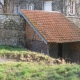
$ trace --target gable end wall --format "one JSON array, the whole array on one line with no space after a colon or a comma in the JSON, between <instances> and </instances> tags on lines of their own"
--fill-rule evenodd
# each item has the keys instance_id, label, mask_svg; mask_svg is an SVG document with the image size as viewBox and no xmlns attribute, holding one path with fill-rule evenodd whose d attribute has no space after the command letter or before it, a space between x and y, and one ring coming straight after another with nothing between
<instances>
[{"instance_id":1,"label":"gable end wall","mask_svg":"<svg viewBox=\"0 0 80 80\"><path fill-rule=\"evenodd\" d=\"M40 52L41 53L48 54L49 52L48 45L43 42L42 41L40 37L38 35L30 26L26 21L26 44L27 48L33 51Z\"/></svg>"}]
</instances>

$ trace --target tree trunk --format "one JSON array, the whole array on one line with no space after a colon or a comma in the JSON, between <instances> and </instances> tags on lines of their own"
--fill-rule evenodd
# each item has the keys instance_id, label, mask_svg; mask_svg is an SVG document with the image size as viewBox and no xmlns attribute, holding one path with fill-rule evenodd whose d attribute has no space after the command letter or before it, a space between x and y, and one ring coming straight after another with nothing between
<instances>
[{"instance_id":1,"label":"tree trunk","mask_svg":"<svg viewBox=\"0 0 80 80\"><path fill-rule=\"evenodd\" d=\"M10 6L9 2L10 4L10 0L4 0L3 12L4 13L8 13L8 9Z\"/></svg>"}]
</instances>

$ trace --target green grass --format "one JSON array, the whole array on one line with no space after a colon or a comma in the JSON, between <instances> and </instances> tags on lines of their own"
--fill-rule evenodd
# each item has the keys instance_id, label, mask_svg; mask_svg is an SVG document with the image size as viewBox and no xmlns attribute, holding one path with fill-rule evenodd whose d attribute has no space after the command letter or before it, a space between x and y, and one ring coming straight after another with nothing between
<instances>
[{"instance_id":1,"label":"green grass","mask_svg":"<svg viewBox=\"0 0 80 80\"><path fill-rule=\"evenodd\" d=\"M43 64L36 63L24 62L15 62L11 63L0 63L0 80L80 80L80 65L75 64L71 65L73 64L60 65L56 65L50 66Z\"/></svg>"},{"instance_id":2,"label":"green grass","mask_svg":"<svg viewBox=\"0 0 80 80\"><path fill-rule=\"evenodd\" d=\"M35 52L29 50L25 48L15 47L17 46L11 46L4 45L0 46L0 55L12 55L25 54L23 55L28 54L32 55L33 54L38 56L42 58L40 55L44 56L44 57L48 57L49 59L49 56L45 56L46 55L40 54L38 52L38 54Z\"/></svg>"},{"instance_id":3,"label":"green grass","mask_svg":"<svg viewBox=\"0 0 80 80\"><path fill-rule=\"evenodd\" d=\"M11 58L15 57L15 59L18 58L26 58L26 59L28 58L35 61L31 62L27 62L29 61L23 62L0 62L0 80L80 80L80 65L76 64L60 64L60 65L52 63L51 65L47 65L51 62L50 61L52 62L53 60L55 63L56 59L53 59L46 55L41 54L34 52L30 51L26 49L12 46L8 46L2 45L4 46L0 46L0 58L3 58L4 56L8 56L7 59L8 57ZM46 64L43 62L47 62ZM40 59L41 61L41 62L39 61Z\"/></svg>"},{"instance_id":4,"label":"green grass","mask_svg":"<svg viewBox=\"0 0 80 80\"><path fill-rule=\"evenodd\" d=\"M0 55L11 54L16 54L14 53L19 54L24 54L22 53L26 54L24 53L30 53L32 52L26 49L14 46L11 46L3 45L1 46L0 47Z\"/></svg>"},{"instance_id":5,"label":"green grass","mask_svg":"<svg viewBox=\"0 0 80 80\"><path fill-rule=\"evenodd\" d=\"M48 56L41 53L42 54L35 52L31 51L25 48L23 48L12 46L3 45L1 46L0 47L0 57L2 58L6 57L8 59L14 59L20 61L24 61L33 62L31 61L36 62L34 61L38 62L43 61L41 62L50 63L48 62L52 61L52 64L57 62L54 61L56 60Z\"/></svg>"}]
</instances>

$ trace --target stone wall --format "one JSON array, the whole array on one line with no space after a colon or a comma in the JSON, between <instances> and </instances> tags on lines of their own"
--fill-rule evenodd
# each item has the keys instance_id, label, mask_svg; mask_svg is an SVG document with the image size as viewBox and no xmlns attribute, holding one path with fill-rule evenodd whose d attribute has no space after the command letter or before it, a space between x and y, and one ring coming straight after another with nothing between
<instances>
[{"instance_id":1,"label":"stone wall","mask_svg":"<svg viewBox=\"0 0 80 80\"><path fill-rule=\"evenodd\" d=\"M21 17L18 15L4 14L5 15L0 15L0 45L8 45L21 46L25 46L25 36L26 38L25 33L25 20Z\"/></svg>"},{"instance_id":2,"label":"stone wall","mask_svg":"<svg viewBox=\"0 0 80 80\"><path fill-rule=\"evenodd\" d=\"M68 16L67 18L78 27L80 28L80 17L76 17L72 16L74 17Z\"/></svg>"},{"instance_id":3,"label":"stone wall","mask_svg":"<svg viewBox=\"0 0 80 80\"><path fill-rule=\"evenodd\" d=\"M29 5L31 3L35 4L34 5L34 10L43 10L44 1L48 1L46 0L23 0L25 1L21 0L20 1L20 9L27 9L27 3ZM63 13L63 0L52 0L52 10L55 11L59 11Z\"/></svg>"},{"instance_id":4,"label":"stone wall","mask_svg":"<svg viewBox=\"0 0 80 80\"><path fill-rule=\"evenodd\" d=\"M48 45L41 41L35 40L26 39L26 47L31 50L37 52L43 53L48 55L49 53Z\"/></svg>"},{"instance_id":5,"label":"stone wall","mask_svg":"<svg viewBox=\"0 0 80 80\"><path fill-rule=\"evenodd\" d=\"M75 2L75 14L70 14L70 9L69 11L70 5L70 0L63 0L63 13L66 17L67 15L67 18L77 26L80 27L80 0L79 1L78 3L78 0L74 0Z\"/></svg>"},{"instance_id":6,"label":"stone wall","mask_svg":"<svg viewBox=\"0 0 80 80\"><path fill-rule=\"evenodd\" d=\"M37 10L42 10L42 6L43 0L26 0L22 1L24 0L20 0L19 4L20 2L20 9L27 9L28 6L26 5L30 5L32 2L34 5L34 9Z\"/></svg>"},{"instance_id":7,"label":"stone wall","mask_svg":"<svg viewBox=\"0 0 80 80\"><path fill-rule=\"evenodd\" d=\"M63 0L63 14L66 16L76 16L80 17L80 2L77 1L79 0L74 0L75 4L75 14L70 14L70 4L71 0Z\"/></svg>"},{"instance_id":8,"label":"stone wall","mask_svg":"<svg viewBox=\"0 0 80 80\"><path fill-rule=\"evenodd\" d=\"M80 42L73 42L75 43L70 43L69 46L69 52L68 57L72 60L70 61L75 62L80 63Z\"/></svg>"}]
</instances>

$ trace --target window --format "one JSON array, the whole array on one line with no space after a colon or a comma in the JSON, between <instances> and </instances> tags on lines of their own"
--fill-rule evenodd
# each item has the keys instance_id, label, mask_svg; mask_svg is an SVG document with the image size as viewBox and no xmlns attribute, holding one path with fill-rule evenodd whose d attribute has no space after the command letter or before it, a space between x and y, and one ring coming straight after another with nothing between
<instances>
[{"instance_id":1,"label":"window","mask_svg":"<svg viewBox=\"0 0 80 80\"><path fill-rule=\"evenodd\" d=\"M34 4L30 3L32 4L27 4L27 10L34 10Z\"/></svg>"},{"instance_id":2,"label":"window","mask_svg":"<svg viewBox=\"0 0 80 80\"><path fill-rule=\"evenodd\" d=\"M32 4L29 5L29 10L34 10L34 5Z\"/></svg>"},{"instance_id":3,"label":"window","mask_svg":"<svg viewBox=\"0 0 80 80\"><path fill-rule=\"evenodd\" d=\"M18 5L14 5L14 14L18 14L19 12L19 6Z\"/></svg>"},{"instance_id":4,"label":"window","mask_svg":"<svg viewBox=\"0 0 80 80\"><path fill-rule=\"evenodd\" d=\"M80 0L77 0L77 3L80 3Z\"/></svg>"},{"instance_id":5,"label":"window","mask_svg":"<svg viewBox=\"0 0 80 80\"><path fill-rule=\"evenodd\" d=\"M44 4L43 9L44 7L44 11L52 11L52 1L45 1Z\"/></svg>"},{"instance_id":6,"label":"window","mask_svg":"<svg viewBox=\"0 0 80 80\"><path fill-rule=\"evenodd\" d=\"M75 14L75 1L70 1L70 14Z\"/></svg>"}]
</instances>

